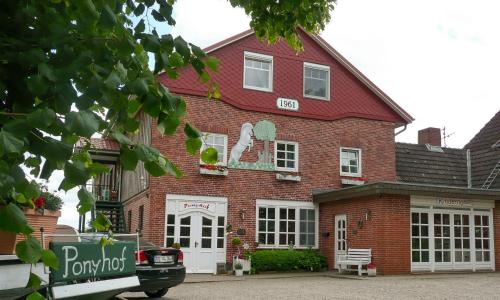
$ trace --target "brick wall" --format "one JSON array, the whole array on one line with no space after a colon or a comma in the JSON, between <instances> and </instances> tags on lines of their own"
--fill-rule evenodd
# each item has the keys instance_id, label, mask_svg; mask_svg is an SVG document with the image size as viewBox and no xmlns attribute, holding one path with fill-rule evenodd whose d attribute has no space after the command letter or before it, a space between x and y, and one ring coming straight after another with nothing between
<instances>
[{"instance_id":1,"label":"brick wall","mask_svg":"<svg viewBox=\"0 0 500 300\"><path fill-rule=\"evenodd\" d=\"M347 222L347 248L372 248L373 260L377 267L377 272L381 274L409 274L411 269L410 252L410 201L409 196L402 196L376 195L367 197L324 203L320 205L320 251L327 257L329 270L334 267L335 248L335 215L346 214ZM366 221L365 214L369 209L371 216ZM362 228L357 224L362 222ZM330 233L326 237L325 233Z\"/></svg>"},{"instance_id":2,"label":"brick wall","mask_svg":"<svg viewBox=\"0 0 500 300\"><path fill-rule=\"evenodd\" d=\"M228 197L228 224L232 224L234 229L242 228L246 229L246 234L242 239L252 245L255 240L255 199L276 199L312 201L311 190L315 188L340 188L339 161L339 146L345 146L362 148L363 177L370 182L383 180L396 181L395 166L394 123L354 118L348 118L335 121L325 121L241 110L220 101L191 96L185 98L188 106L186 120L202 130L211 129L228 134L228 154L239 138L242 123L247 122L255 123L265 119L275 123L277 130L277 138L291 139L299 143L299 175L303 177L301 182L284 182L276 180L276 172L230 169L228 176L199 175L199 157L187 155L184 144L184 137L181 125L176 136L161 137L153 124L152 145L158 149L184 172L183 179L176 179L170 176L151 178L150 184L149 223L145 224L151 241L162 245L164 241L165 199L167 193L190 195L221 196ZM263 141L255 141L255 146L251 152L244 152L241 161L257 162L257 151L263 147ZM227 248L228 258L234 251L228 243ZM243 221L239 216L241 211L246 213ZM134 216L138 212L134 209Z\"/></svg>"},{"instance_id":3,"label":"brick wall","mask_svg":"<svg viewBox=\"0 0 500 300\"><path fill-rule=\"evenodd\" d=\"M150 214L150 210L149 191L147 190L140 193L124 203L124 207L125 223L128 229L131 233L135 233L139 227L139 209L141 205L144 206L144 211L143 226L142 235L146 240L150 240L151 238ZM128 218L130 210L132 214L132 218L130 223ZM131 228L128 228L128 224L131 224Z\"/></svg>"}]
</instances>

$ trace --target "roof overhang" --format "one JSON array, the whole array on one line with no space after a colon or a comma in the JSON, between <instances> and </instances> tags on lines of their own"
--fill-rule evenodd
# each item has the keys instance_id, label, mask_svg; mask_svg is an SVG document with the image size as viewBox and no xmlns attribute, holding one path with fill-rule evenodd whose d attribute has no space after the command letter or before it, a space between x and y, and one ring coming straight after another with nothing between
<instances>
[{"instance_id":1,"label":"roof overhang","mask_svg":"<svg viewBox=\"0 0 500 300\"><path fill-rule=\"evenodd\" d=\"M467 199L500 200L500 190L492 190L472 188L455 187L409 183L395 182L377 182L363 185L326 191L313 191L313 199L315 203L322 203L362 197L376 195L405 195L418 196L441 197Z\"/></svg>"},{"instance_id":2,"label":"roof overhang","mask_svg":"<svg viewBox=\"0 0 500 300\"><path fill-rule=\"evenodd\" d=\"M367 87L371 91L393 110L408 124L415 120L414 118L403 109L393 100L372 82L338 52L322 38L318 35L309 33L302 29L300 29L311 38L344 67ZM210 53L253 34L254 34L254 30L250 29L241 33L205 48L204 50L206 53ZM397 124L401 126L405 124Z\"/></svg>"}]
</instances>

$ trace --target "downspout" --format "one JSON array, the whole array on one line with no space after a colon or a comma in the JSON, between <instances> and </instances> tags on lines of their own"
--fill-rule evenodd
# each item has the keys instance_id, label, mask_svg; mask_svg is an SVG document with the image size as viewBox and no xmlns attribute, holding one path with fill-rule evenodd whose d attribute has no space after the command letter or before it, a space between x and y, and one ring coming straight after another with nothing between
<instances>
[{"instance_id":1,"label":"downspout","mask_svg":"<svg viewBox=\"0 0 500 300\"><path fill-rule=\"evenodd\" d=\"M399 131L395 133L395 137L396 136L400 134L406 130L407 128L407 124L405 124L403 128L404 129L402 129Z\"/></svg>"},{"instance_id":2,"label":"downspout","mask_svg":"<svg viewBox=\"0 0 500 300\"><path fill-rule=\"evenodd\" d=\"M470 153L470 149L467 149L466 152L467 170L467 184L468 188L470 188L472 187L471 174L471 162Z\"/></svg>"}]
</instances>

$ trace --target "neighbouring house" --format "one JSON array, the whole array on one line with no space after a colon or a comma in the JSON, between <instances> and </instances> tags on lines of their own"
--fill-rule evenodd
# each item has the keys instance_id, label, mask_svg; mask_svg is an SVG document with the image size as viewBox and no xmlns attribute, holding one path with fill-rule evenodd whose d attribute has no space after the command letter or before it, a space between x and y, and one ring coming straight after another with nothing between
<instances>
[{"instance_id":1,"label":"neighbouring house","mask_svg":"<svg viewBox=\"0 0 500 300\"><path fill-rule=\"evenodd\" d=\"M156 129L156 123L143 112L136 115L142 126L134 138L158 149L184 172L184 178L150 177L140 164L135 171L119 171L119 148L93 139L94 158L110 164L116 173L96 179L91 186L99 199L95 209L108 209L113 201L116 226L131 232L141 231L145 238L159 245L180 244L188 272L217 273L226 270L239 250L231 245L231 239L238 235L251 252L261 249L287 249L292 245L297 249L316 248L327 257L330 270L335 267L336 257L351 247L371 248L378 271L385 274L407 273L418 270L437 270L441 267L425 268L424 260L450 256L457 248L435 248L440 242L455 245L452 237L424 236L425 226L447 232L456 228L453 222L439 227L437 222L427 225L424 218L431 222L439 206L445 208L439 218L452 218L465 208L471 222L478 215L487 217L480 227L461 225L461 230L468 230L473 244L478 237L473 230L490 231L482 239L493 245L493 219L495 200L500 199L500 191L472 188L467 187L467 160L462 167L457 164L457 176L450 180L449 173L422 176L414 166L426 165L418 162L421 156L409 157L405 164L400 153L412 152L436 153L430 145L411 145L395 143L396 131L412 122L413 118L320 37L299 31L305 50L297 54L283 42L272 45L261 43L250 30L204 49L221 60L219 72L214 76L220 87L221 100L206 99L207 89L199 82L197 73L189 68L182 70L179 80L171 80L163 74L157 79L165 86L185 99L188 108L185 120L203 132L203 147L215 147L219 154L217 165L204 165L198 156L188 156L184 146L184 135L162 136ZM482 256L481 264L464 264L465 269L495 269L493 248L477 248ZM451 165L464 156L462 152L442 148ZM428 162L429 168L439 169L436 164ZM417 254L422 265L412 260ZM430 132L423 138L433 138ZM113 190L116 198L109 197Z\"/></svg>"}]
</instances>

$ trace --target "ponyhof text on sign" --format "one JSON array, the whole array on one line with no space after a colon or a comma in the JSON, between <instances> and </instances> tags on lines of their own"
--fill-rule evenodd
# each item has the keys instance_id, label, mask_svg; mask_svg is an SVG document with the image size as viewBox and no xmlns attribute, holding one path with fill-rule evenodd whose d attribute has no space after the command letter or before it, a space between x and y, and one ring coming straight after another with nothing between
<instances>
[{"instance_id":1,"label":"ponyhof text on sign","mask_svg":"<svg viewBox=\"0 0 500 300\"><path fill-rule=\"evenodd\" d=\"M64 282L79 279L87 279L89 278L114 276L118 275L122 276L135 274L135 260L134 251L137 245L133 242L123 241L114 241L113 245L101 246L98 240L90 242L51 242L50 247L59 259L59 269L51 271L51 282Z\"/></svg>"}]
</instances>

